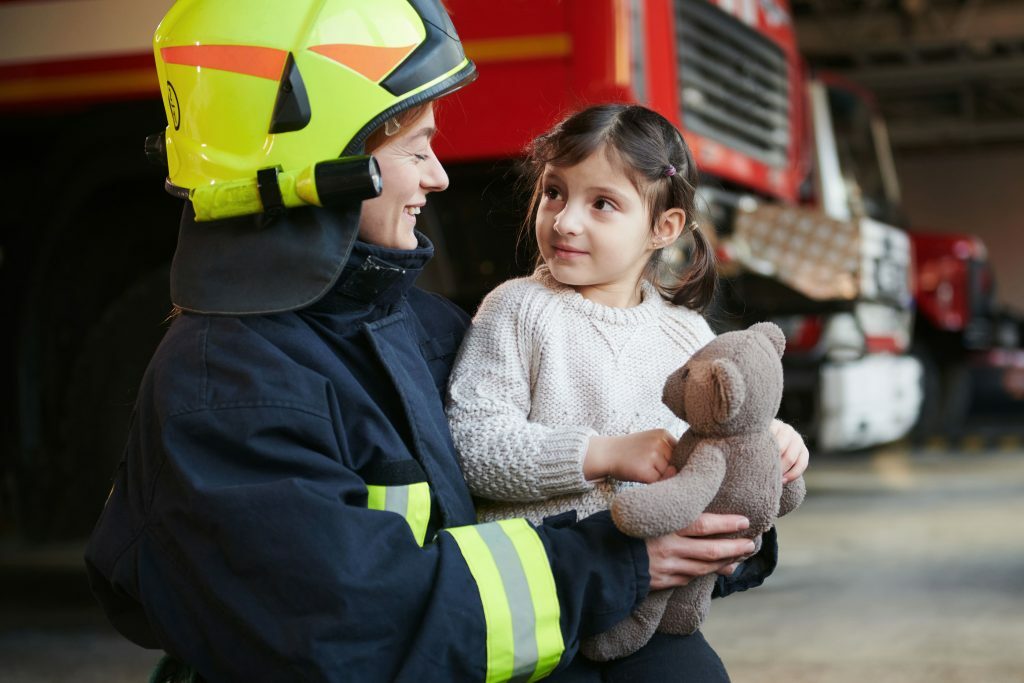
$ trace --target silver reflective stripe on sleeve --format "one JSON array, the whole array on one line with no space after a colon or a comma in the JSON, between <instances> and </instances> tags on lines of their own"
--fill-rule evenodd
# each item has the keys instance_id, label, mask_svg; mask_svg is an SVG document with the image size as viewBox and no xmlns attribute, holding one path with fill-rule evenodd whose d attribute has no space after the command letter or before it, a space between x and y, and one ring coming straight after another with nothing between
<instances>
[{"instance_id":1,"label":"silver reflective stripe on sleeve","mask_svg":"<svg viewBox=\"0 0 1024 683\"><path fill-rule=\"evenodd\" d=\"M560 611L555 584L545 549L535 530L522 518L444 530L456 540L479 591L487 633L487 681L534 681L549 675L557 665L564 651L560 622Z\"/></svg>"},{"instance_id":2,"label":"silver reflective stripe on sleeve","mask_svg":"<svg viewBox=\"0 0 1024 683\"><path fill-rule=\"evenodd\" d=\"M367 505L368 509L381 510L396 513L403 517L409 525L417 543L423 546L429 522L431 502L429 485L425 482L419 482L415 484L392 486L367 485L368 496Z\"/></svg>"}]
</instances>

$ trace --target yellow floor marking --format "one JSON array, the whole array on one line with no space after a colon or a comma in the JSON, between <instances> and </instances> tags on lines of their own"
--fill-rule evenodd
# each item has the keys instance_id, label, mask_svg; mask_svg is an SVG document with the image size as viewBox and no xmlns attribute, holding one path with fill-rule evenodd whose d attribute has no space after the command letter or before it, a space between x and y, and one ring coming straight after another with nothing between
<instances>
[{"instance_id":1,"label":"yellow floor marking","mask_svg":"<svg viewBox=\"0 0 1024 683\"><path fill-rule=\"evenodd\" d=\"M888 486L897 489L907 489L913 485L914 479L908 448L896 446L888 446L880 449L873 454L871 460L872 467L878 475L881 481Z\"/></svg>"}]
</instances>

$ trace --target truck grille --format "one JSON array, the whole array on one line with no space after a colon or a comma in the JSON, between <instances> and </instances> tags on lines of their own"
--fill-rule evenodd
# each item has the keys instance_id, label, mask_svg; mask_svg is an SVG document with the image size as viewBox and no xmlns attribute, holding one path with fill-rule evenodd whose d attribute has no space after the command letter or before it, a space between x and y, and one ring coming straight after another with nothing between
<instances>
[{"instance_id":1,"label":"truck grille","mask_svg":"<svg viewBox=\"0 0 1024 683\"><path fill-rule=\"evenodd\" d=\"M681 94L681 116L686 129L734 149L768 165L780 168L786 166L790 139L790 82L785 55L777 45L735 17L704 0L676 0L678 53L677 57Z\"/></svg>"}]
</instances>

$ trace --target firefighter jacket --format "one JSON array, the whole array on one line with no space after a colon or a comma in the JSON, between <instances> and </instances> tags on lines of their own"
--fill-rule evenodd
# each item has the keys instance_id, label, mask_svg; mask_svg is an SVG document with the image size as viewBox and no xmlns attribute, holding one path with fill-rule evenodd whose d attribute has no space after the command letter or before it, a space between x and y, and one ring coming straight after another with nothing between
<instances>
[{"instance_id":1,"label":"firefighter jacket","mask_svg":"<svg viewBox=\"0 0 1024 683\"><path fill-rule=\"evenodd\" d=\"M165 649L209 680L471 681L539 678L572 658L581 637L606 629L624 617L648 590L647 558L644 543L618 533L606 513L575 524L553 522L535 528L522 519L474 526L473 506L456 459L442 405L445 382L469 318L450 302L412 286L433 249L422 236L420 249L403 252L357 243L335 287L314 306L283 314L241 317L183 314L172 323L143 378L124 458L85 555L92 585L115 628L139 646Z\"/></svg>"}]
</instances>

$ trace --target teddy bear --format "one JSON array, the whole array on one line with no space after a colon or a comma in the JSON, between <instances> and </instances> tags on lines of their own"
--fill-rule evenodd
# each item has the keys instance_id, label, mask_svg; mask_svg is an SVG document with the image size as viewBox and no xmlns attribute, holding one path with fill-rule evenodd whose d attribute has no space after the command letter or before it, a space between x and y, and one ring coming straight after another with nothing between
<instances>
[{"instance_id":1,"label":"teddy bear","mask_svg":"<svg viewBox=\"0 0 1024 683\"><path fill-rule=\"evenodd\" d=\"M780 406L783 388L782 356L785 348L785 335L774 323L758 323L747 329L723 333L697 352L665 381L662 399L668 408L690 426L674 448L672 462L679 474L648 486L627 489L616 496L612 505L612 517L620 531L640 539L661 536L688 527L704 511L745 515L751 523L748 529L731 536L752 538L760 549L760 535L769 530L776 519L799 506L806 492L802 477L783 485L779 447L768 429ZM674 634L695 633L708 613L715 575L696 578L685 586L652 592L630 616L610 630L583 641L581 649L586 657L601 662L629 655L647 643L655 631Z\"/></svg>"}]
</instances>

